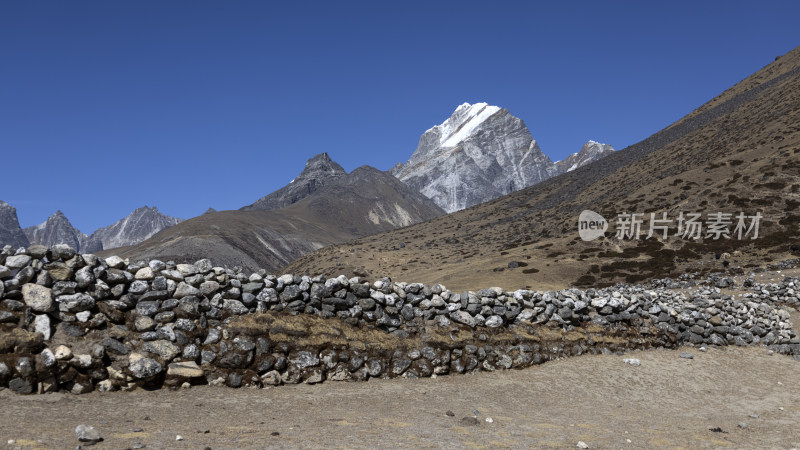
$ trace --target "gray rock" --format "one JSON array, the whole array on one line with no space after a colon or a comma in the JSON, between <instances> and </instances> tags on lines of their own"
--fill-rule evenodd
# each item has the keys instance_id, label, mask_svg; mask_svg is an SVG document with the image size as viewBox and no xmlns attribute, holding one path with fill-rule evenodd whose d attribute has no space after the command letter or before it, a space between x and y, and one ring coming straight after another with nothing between
<instances>
[{"instance_id":1,"label":"gray rock","mask_svg":"<svg viewBox=\"0 0 800 450\"><path fill-rule=\"evenodd\" d=\"M150 331L154 330L157 324L154 320L149 317L145 316L137 316L134 322L134 326L136 331L143 332Z\"/></svg>"},{"instance_id":2,"label":"gray rock","mask_svg":"<svg viewBox=\"0 0 800 450\"><path fill-rule=\"evenodd\" d=\"M74 248L67 244L60 243L52 246L51 251L55 259L60 259L66 261L72 258L77 254Z\"/></svg>"},{"instance_id":3,"label":"gray rock","mask_svg":"<svg viewBox=\"0 0 800 450\"><path fill-rule=\"evenodd\" d=\"M207 281L200 284L199 289L200 294L207 297L211 297L220 289L220 285L218 282L211 280L212 281Z\"/></svg>"},{"instance_id":4,"label":"gray rock","mask_svg":"<svg viewBox=\"0 0 800 450\"><path fill-rule=\"evenodd\" d=\"M75 432L77 439L81 442L94 444L103 440L98 430L91 426L81 424L76 427Z\"/></svg>"},{"instance_id":5,"label":"gray rock","mask_svg":"<svg viewBox=\"0 0 800 450\"><path fill-rule=\"evenodd\" d=\"M201 353L201 364L203 365L210 364L216 359L216 355L214 352L207 350L202 350Z\"/></svg>"},{"instance_id":6,"label":"gray rock","mask_svg":"<svg viewBox=\"0 0 800 450\"><path fill-rule=\"evenodd\" d=\"M630 365L635 366L639 366L641 365L641 361L639 359L633 358L626 358L628 359L623 359L623 362Z\"/></svg>"},{"instance_id":7,"label":"gray rock","mask_svg":"<svg viewBox=\"0 0 800 450\"><path fill-rule=\"evenodd\" d=\"M181 353L181 349L171 342L167 340L158 340L154 341L148 342L142 346L143 350L156 354L163 358L167 362L173 359Z\"/></svg>"},{"instance_id":8,"label":"gray rock","mask_svg":"<svg viewBox=\"0 0 800 450\"><path fill-rule=\"evenodd\" d=\"M195 344L191 344L184 347L182 354L182 358L189 360L196 360L200 355L200 350Z\"/></svg>"},{"instance_id":9,"label":"gray rock","mask_svg":"<svg viewBox=\"0 0 800 450\"><path fill-rule=\"evenodd\" d=\"M688 359L692 359L694 358L693 354L686 352L680 352L680 355L678 355L682 358Z\"/></svg>"},{"instance_id":10,"label":"gray rock","mask_svg":"<svg viewBox=\"0 0 800 450\"><path fill-rule=\"evenodd\" d=\"M14 378L9 381L8 386L10 390L16 393L25 395L33 393L33 384L28 379L22 378Z\"/></svg>"},{"instance_id":11,"label":"gray rock","mask_svg":"<svg viewBox=\"0 0 800 450\"><path fill-rule=\"evenodd\" d=\"M475 328L476 324L475 318L467 312L462 310L458 310L450 313L450 319L455 322L463 324Z\"/></svg>"},{"instance_id":12,"label":"gray rock","mask_svg":"<svg viewBox=\"0 0 800 450\"><path fill-rule=\"evenodd\" d=\"M150 281L154 279L155 275L152 268L148 267L144 267L138 270L135 274L135 279L143 281Z\"/></svg>"},{"instance_id":13,"label":"gray rock","mask_svg":"<svg viewBox=\"0 0 800 450\"><path fill-rule=\"evenodd\" d=\"M46 287L35 284L27 283L22 286L22 293L25 304L36 312L49 312L54 310L55 306L51 289Z\"/></svg>"},{"instance_id":14,"label":"gray rock","mask_svg":"<svg viewBox=\"0 0 800 450\"><path fill-rule=\"evenodd\" d=\"M156 300L151 300L149 301L139 301L136 305L136 312L139 316L143 316L152 317L157 313L160 307L160 301Z\"/></svg>"},{"instance_id":15,"label":"gray rock","mask_svg":"<svg viewBox=\"0 0 800 450\"><path fill-rule=\"evenodd\" d=\"M378 377L382 373L384 369L383 365L381 361L376 359L372 359L367 362L367 368L368 372L371 377Z\"/></svg>"},{"instance_id":16,"label":"gray rock","mask_svg":"<svg viewBox=\"0 0 800 450\"><path fill-rule=\"evenodd\" d=\"M503 318L498 315L492 315L487 318L485 322L485 326L491 328L497 328L503 325Z\"/></svg>"},{"instance_id":17,"label":"gray rock","mask_svg":"<svg viewBox=\"0 0 800 450\"><path fill-rule=\"evenodd\" d=\"M233 314L242 315L248 313L249 309L241 302L237 300L225 299L223 303L223 309L228 311Z\"/></svg>"},{"instance_id":18,"label":"gray rock","mask_svg":"<svg viewBox=\"0 0 800 450\"><path fill-rule=\"evenodd\" d=\"M308 351L301 351L297 354L296 358L291 360L292 363L300 369L302 369L319 365L320 361L317 355Z\"/></svg>"},{"instance_id":19,"label":"gray rock","mask_svg":"<svg viewBox=\"0 0 800 450\"><path fill-rule=\"evenodd\" d=\"M401 358L393 361L392 366L392 373L396 375L400 375L404 373L410 366L412 362L410 359L405 358Z\"/></svg>"},{"instance_id":20,"label":"gray rock","mask_svg":"<svg viewBox=\"0 0 800 450\"><path fill-rule=\"evenodd\" d=\"M163 368L159 362L153 359L145 357L139 354L131 354L129 358L129 369L134 377L138 379L144 379L152 377L162 372Z\"/></svg>"},{"instance_id":21,"label":"gray rock","mask_svg":"<svg viewBox=\"0 0 800 450\"><path fill-rule=\"evenodd\" d=\"M177 287L175 293L172 295L176 298L180 299L184 297L191 296L196 296L201 295L201 291L198 289L184 282L180 282Z\"/></svg>"},{"instance_id":22,"label":"gray rock","mask_svg":"<svg viewBox=\"0 0 800 450\"><path fill-rule=\"evenodd\" d=\"M119 355L127 355L130 353L130 349L126 345L116 339L108 338L103 339L103 346L107 352Z\"/></svg>"},{"instance_id":23,"label":"gray rock","mask_svg":"<svg viewBox=\"0 0 800 450\"><path fill-rule=\"evenodd\" d=\"M95 307L95 299L88 295L83 293L77 293L75 294L58 296L57 300L59 303L59 309L60 311L76 313L77 312L90 310Z\"/></svg>"},{"instance_id":24,"label":"gray rock","mask_svg":"<svg viewBox=\"0 0 800 450\"><path fill-rule=\"evenodd\" d=\"M75 274L75 280L79 288L83 289L91 285L95 281L95 277L91 267L87 266L78 270Z\"/></svg>"},{"instance_id":25,"label":"gray rock","mask_svg":"<svg viewBox=\"0 0 800 450\"><path fill-rule=\"evenodd\" d=\"M220 329L212 328L208 330L207 336L202 345L212 345L218 343L221 339L221 334Z\"/></svg>"},{"instance_id":26,"label":"gray rock","mask_svg":"<svg viewBox=\"0 0 800 450\"><path fill-rule=\"evenodd\" d=\"M32 258L27 255L13 255L15 256L10 256L6 258L4 265L9 269L13 270L22 268L26 266L31 262Z\"/></svg>"},{"instance_id":27,"label":"gray rock","mask_svg":"<svg viewBox=\"0 0 800 450\"><path fill-rule=\"evenodd\" d=\"M137 295L142 294L148 290L149 286L145 281L140 280L136 280L129 286L128 291L129 293Z\"/></svg>"},{"instance_id":28,"label":"gray rock","mask_svg":"<svg viewBox=\"0 0 800 450\"><path fill-rule=\"evenodd\" d=\"M107 258L106 257L105 261L107 265L111 268L120 269L124 267L126 263L125 264L125 260L118 256L111 256Z\"/></svg>"},{"instance_id":29,"label":"gray rock","mask_svg":"<svg viewBox=\"0 0 800 450\"><path fill-rule=\"evenodd\" d=\"M178 282L180 282L184 281L184 277L182 273L180 271L172 269L168 269L170 270L162 270L160 271L161 275L165 277L166 279L171 280Z\"/></svg>"}]
</instances>

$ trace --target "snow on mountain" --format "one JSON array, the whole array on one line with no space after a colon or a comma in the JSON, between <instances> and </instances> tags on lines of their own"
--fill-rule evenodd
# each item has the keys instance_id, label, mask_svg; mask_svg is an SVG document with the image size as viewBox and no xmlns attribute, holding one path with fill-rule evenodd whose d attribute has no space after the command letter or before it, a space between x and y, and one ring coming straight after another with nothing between
<instances>
[{"instance_id":1,"label":"snow on mountain","mask_svg":"<svg viewBox=\"0 0 800 450\"><path fill-rule=\"evenodd\" d=\"M591 141L579 152L572 155L563 162L553 163L542 151L523 121L512 115L507 109L482 103L471 104L465 103L458 106L451 116L441 124L428 129L421 137L416 150L405 164L399 163L389 171L408 185L423 193L449 213L484 202L540 182L598 159L613 151L610 146Z\"/></svg>"},{"instance_id":2,"label":"snow on mountain","mask_svg":"<svg viewBox=\"0 0 800 450\"><path fill-rule=\"evenodd\" d=\"M390 172L406 183L423 193L448 212L456 211L490 200L544 180L556 174L556 168L550 159L543 153L522 120L512 115L506 109L484 103L471 104L465 103L457 108L445 122L429 129L421 137L417 148L407 163L395 166Z\"/></svg>"}]
</instances>

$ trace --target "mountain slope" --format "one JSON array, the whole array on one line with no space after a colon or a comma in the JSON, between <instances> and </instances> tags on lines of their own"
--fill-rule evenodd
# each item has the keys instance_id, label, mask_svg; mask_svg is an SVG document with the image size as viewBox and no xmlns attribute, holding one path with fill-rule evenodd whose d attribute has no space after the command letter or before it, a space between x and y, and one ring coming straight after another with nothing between
<instances>
[{"instance_id":1,"label":"mountain slope","mask_svg":"<svg viewBox=\"0 0 800 450\"><path fill-rule=\"evenodd\" d=\"M156 207L143 206L134 210L131 214L109 226L98 229L89 238L101 241L103 249L109 249L133 245L142 242L160 231L180 223L182 219L161 214Z\"/></svg>"},{"instance_id":2,"label":"mountain slope","mask_svg":"<svg viewBox=\"0 0 800 450\"><path fill-rule=\"evenodd\" d=\"M559 288L571 285L601 285L621 281L635 282L657 277L721 270L739 271L798 253L797 237L800 212L800 49L795 49L682 119L641 142L596 161L507 196L426 223L332 247L305 256L283 270L298 273L348 273L355 270L432 283L440 281L458 289L494 284L509 288L530 286ZM681 212L716 213L763 215L757 240L718 239L703 238L697 241L674 236L678 225L674 221L668 239L616 240L613 230L617 213L665 213L676 222ZM577 231L578 215L585 209L595 210L611 222L605 237L591 242L581 241ZM403 249L393 248L394 243L403 241Z\"/></svg>"},{"instance_id":3,"label":"mountain slope","mask_svg":"<svg viewBox=\"0 0 800 450\"><path fill-rule=\"evenodd\" d=\"M364 165L343 176L337 176L320 184L311 194L281 209L210 212L181 223L158 234L136 246L112 250L103 254L114 254L135 259L157 258L179 262L210 258L218 265L238 266L251 270L265 269L273 271L306 253L328 245L409 225L441 215L443 211L430 200L406 186L392 175ZM311 161L324 160L318 154ZM279 192L288 192L282 188Z\"/></svg>"},{"instance_id":4,"label":"mountain slope","mask_svg":"<svg viewBox=\"0 0 800 450\"><path fill-rule=\"evenodd\" d=\"M59 210L41 224L23 229L31 244L39 244L51 247L57 244L66 244L81 253L94 253L102 250L103 248L101 241L95 237L91 238L85 234L74 228L64 214Z\"/></svg>"},{"instance_id":5,"label":"mountain slope","mask_svg":"<svg viewBox=\"0 0 800 450\"><path fill-rule=\"evenodd\" d=\"M29 241L19 224L18 216L14 207L0 200L0 246L11 245L12 247L29 246Z\"/></svg>"}]
</instances>

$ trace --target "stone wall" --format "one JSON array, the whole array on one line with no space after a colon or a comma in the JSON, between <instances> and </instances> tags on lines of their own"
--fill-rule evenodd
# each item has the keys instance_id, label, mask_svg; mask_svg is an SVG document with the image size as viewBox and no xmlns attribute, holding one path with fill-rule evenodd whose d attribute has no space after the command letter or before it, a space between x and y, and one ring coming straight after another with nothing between
<instances>
[{"instance_id":1,"label":"stone wall","mask_svg":"<svg viewBox=\"0 0 800 450\"><path fill-rule=\"evenodd\" d=\"M214 266L207 258L188 265L157 261L132 263L113 256L107 259L77 254L69 246L58 245L50 249L40 246L16 249L6 246L0 254L0 384L22 394L66 389L77 394L99 390L172 387L206 383L256 387L286 383L357 380L375 377L416 377L525 367L557 358L585 354L682 345L766 345L782 353L800 354L800 342L782 305L798 305L798 279L786 278L780 284L731 286L727 279L723 284L733 293L722 293L717 280L682 290L667 289L664 279L647 286L620 285L613 288L541 292L522 290L507 292L497 287L456 294L444 286L394 282L386 278L368 284L358 279L252 274Z\"/></svg>"}]
</instances>

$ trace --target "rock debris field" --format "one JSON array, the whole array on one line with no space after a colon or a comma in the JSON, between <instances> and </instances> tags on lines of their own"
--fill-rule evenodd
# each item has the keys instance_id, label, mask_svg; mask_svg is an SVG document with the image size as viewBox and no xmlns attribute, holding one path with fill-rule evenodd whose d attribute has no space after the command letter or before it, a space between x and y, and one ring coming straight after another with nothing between
<instances>
[{"instance_id":1,"label":"rock debris field","mask_svg":"<svg viewBox=\"0 0 800 450\"><path fill-rule=\"evenodd\" d=\"M552 366L563 368L565 356L597 355L568 360L570 365L592 360L613 365L615 373L631 375L647 369L647 360L669 354L669 364L697 365L711 354L718 363L732 353L741 357L765 358L798 368L792 356L800 354L800 340L792 328L791 315L800 299L798 279L790 276L766 284L749 277L738 280L717 275L704 280L657 280L647 285L618 285L611 288L544 292L490 288L472 292L450 292L445 286L391 281L386 278L367 282L357 279L254 274L214 266L208 259L185 265L159 261L137 262L78 254L68 246L13 248L6 246L0 254L0 381L4 402L19 410L18 419L51 402L71 405L101 404L109 398L137 403L173 396L180 402L230 395L246 404L252 389L232 390L223 387L271 388L269 398L334 394L338 389L370 395L357 385L328 382L376 380L380 390L445 390L477 382L498 383L498 395L511 401L505 388ZM425 413L452 419L439 425L464 428L466 434L442 443L484 442L473 428L500 430L512 425L499 409L491 418L479 407L466 408L461 400L470 397L476 406L488 399L458 395L449 399L429 399L446 410ZM70 440L79 443L77 425L85 425L83 436L98 432L101 439L83 443L110 443L97 420L87 416L86 423L72 423ZM726 432L705 430L719 439L753 431L745 416L732 427L726 422L715 426ZM304 445L294 437L302 427L288 429L272 424L274 445ZM142 444L157 434L165 447L166 422L124 445ZM400 401L395 396L383 400L387 414L411 399ZM171 446L197 432L177 427ZM36 436L9 436L10 444L24 445ZM700 372L686 375L706 377L702 385L725 375ZM533 371L504 371L550 362ZM230 435L203 441L223 446ZM561 445L591 444L592 439L571 442L556 440ZM473 374L463 381L441 375ZM413 427L416 419L406 418L401 429ZM320 383L322 392L299 387ZM57 393L27 398L18 394ZM106 423L106 429L119 430L119 424ZM653 350L639 357L631 351ZM507 437L511 446L523 443ZM681 354L666 350L684 347Z\"/></svg>"}]
</instances>

